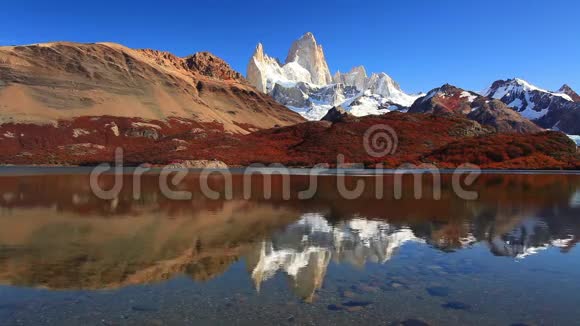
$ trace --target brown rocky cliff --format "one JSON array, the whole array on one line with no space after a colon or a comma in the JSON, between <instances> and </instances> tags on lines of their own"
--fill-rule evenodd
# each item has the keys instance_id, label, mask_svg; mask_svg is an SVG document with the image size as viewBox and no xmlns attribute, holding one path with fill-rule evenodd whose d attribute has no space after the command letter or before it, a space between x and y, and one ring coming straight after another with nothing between
<instances>
[{"instance_id":1,"label":"brown rocky cliff","mask_svg":"<svg viewBox=\"0 0 580 326\"><path fill-rule=\"evenodd\" d=\"M569 96L575 102L580 102L580 95L577 94L569 85L565 84L559 89L559 92L561 92Z\"/></svg>"},{"instance_id":2,"label":"brown rocky cliff","mask_svg":"<svg viewBox=\"0 0 580 326\"><path fill-rule=\"evenodd\" d=\"M64 42L0 47L0 123L56 124L60 121L89 116L93 117L107 116L156 120L166 120L170 118L180 118L202 123L220 123L224 130L237 133L246 133L248 128L241 128L240 125L251 125L257 129L288 125L304 121L300 115L275 102L272 98L259 92L248 83L224 61L209 53L201 53L183 59L167 52L152 50L134 50L115 43L94 43L88 44Z\"/></svg>"},{"instance_id":3,"label":"brown rocky cliff","mask_svg":"<svg viewBox=\"0 0 580 326\"><path fill-rule=\"evenodd\" d=\"M186 58L185 61L188 68L197 72L205 76L216 78L222 80L234 80L242 83L246 83L245 78L239 73L235 71L223 60L208 52L200 52Z\"/></svg>"}]
</instances>

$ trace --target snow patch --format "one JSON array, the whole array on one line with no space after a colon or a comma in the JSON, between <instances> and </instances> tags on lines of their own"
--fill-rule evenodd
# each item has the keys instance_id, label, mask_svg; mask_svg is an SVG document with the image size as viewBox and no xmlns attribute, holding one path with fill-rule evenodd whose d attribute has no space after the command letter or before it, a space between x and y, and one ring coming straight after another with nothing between
<instances>
[{"instance_id":1,"label":"snow patch","mask_svg":"<svg viewBox=\"0 0 580 326\"><path fill-rule=\"evenodd\" d=\"M517 98L512 101L512 102L508 104L509 107L518 108L516 109L521 109L523 105L523 102L518 98Z\"/></svg>"},{"instance_id":2,"label":"snow patch","mask_svg":"<svg viewBox=\"0 0 580 326\"><path fill-rule=\"evenodd\" d=\"M580 135L566 135L575 142L577 146L580 146Z\"/></svg>"},{"instance_id":3,"label":"snow patch","mask_svg":"<svg viewBox=\"0 0 580 326\"><path fill-rule=\"evenodd\" d=\"M479 96L466 91L463 91L460 96L460 98L467 98L467 99L470 103L474 101L474 100Z\"/></svg>"}]
</instances>

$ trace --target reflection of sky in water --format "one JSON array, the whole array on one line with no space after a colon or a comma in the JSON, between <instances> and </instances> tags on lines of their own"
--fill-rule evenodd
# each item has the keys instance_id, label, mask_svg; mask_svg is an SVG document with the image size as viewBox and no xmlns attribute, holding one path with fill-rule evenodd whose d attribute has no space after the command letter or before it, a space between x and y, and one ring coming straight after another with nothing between
<instances>
[{"instance_id":1,"label":"reflection of sky in water","mask_svg":"<svg viewBox=\"0 0 580 326\"><path fill-rule=\"evenodd\" d=\"M571 199L570 200L570 207L576 208L580 207L580 190L577 190L573 195Z\"/></svg>"}]
</instances>

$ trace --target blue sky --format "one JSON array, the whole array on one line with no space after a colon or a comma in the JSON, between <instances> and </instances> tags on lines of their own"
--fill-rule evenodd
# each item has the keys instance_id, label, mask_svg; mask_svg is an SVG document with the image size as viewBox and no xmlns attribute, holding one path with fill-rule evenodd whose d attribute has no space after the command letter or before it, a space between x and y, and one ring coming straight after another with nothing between
<instances>
[{"instance_id":1,"label":"blue sky","mask_svg":"<svg viewBox=\"0 0 580 326\"><path fill-rule=\"evenodd\" d=\"M566 82L580 92L580 0L501 0L476 0L334 1L184 1L177 0L165 1L33 1L2 1L0 8L0 45L33 43L62 40L84 42L112 41L138 48L151 48L170 51L181 56L207 50L225 59L237 70L245 74L246 65L257 42L262 42L268 54L284 59L292 41L308 31L312 32L323 46L332 73L339 69L344 72L356 65L364 65L368 71L384 71L400 83L404 90L411 92L426 91L447 82L467 89L480 90L498 78L521 77L543 88L556 89Z\"/></svg>"}]
</instances>

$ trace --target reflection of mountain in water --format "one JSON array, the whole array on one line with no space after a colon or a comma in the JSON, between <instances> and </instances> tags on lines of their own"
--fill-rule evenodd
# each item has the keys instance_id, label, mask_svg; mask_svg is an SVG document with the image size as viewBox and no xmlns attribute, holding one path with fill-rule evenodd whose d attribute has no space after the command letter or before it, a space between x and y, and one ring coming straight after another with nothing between
<instances>
[{"instance_id":1,"label":"reflection of mountain in water","mask_svg":"<svg viewBox=\"0 0 580 326\"><path fill-rule=\"evenodd\" d=\"M321 214L305 214L299 221L287 227L282 231L274 233L269 240L263 242L248 259L249 268L258 292L263 282L275 276L277 272L283 272L289 277L291 285L296 294L307 301L312 300L315 291L321 288L330 261L364 267L365 263L387 263L396 253L398 248L408 242L425 243L423 239L417 237L410 227L390 224L386 222L356 218L331 225ZM464 235L453 241L460 245L454 249L458 250L477 244L486 245L494 255L512 257L519 259L535 254L551 246L569 250L575 243L574 236L565 234L563 238L555 237L547 222L537 218L518 219L509 232L497 234L497 229L501 230L502 226L498 224L487 224L484 233L478 232L473 224L464 224L466 229ZM430 243L437 247L438 241L432 238L426 238Z\"/></svg>"},{"instance_id":2,"label":"reflection of mountain in water","mask_svg":"<svg viewBox=\"0 0 580 326\"><path fill-rule=\"evenodd\" d=\"M207 281L225 272L235 262L245 258L249 275L260 289L265 281L277 274L288 276L290 286L298 296L307 300L321 287L330 262L364 267L368 263L387 263L402 245L409 242L424 243L444 252L455 251L475 244L488 247L494 255L522 258L549 247L558 247L563 254L572 249L580 238L580 196L580 177L563 175L484 175L478 180L479 200L468 202L453 196L448 186L444 186L442 200L424 199L418 201L409 196L399 200L376 200L366 194L354 200L343 200L337 195L333 176L320 179L321 192L311 201L264 199L207 200L197 195L190 201L172 201L160 196L156 178L145 180L142 199L134 200L129 188L113 201L100 200L90 195L85 175L52 175L39 177L0 177L0 284L57 289L103 289L158 282L183 274L196 281ZM304 190L304 178L292 176L292 192ZM185 183L197 194L194 175ZM234 190L241 188L238 179L234 179ZM387 184L391 177L384 176Z\"/></svg>"},{"instance_id":3,"label":"reflection of mountain in water","mask_svg":"<svg viewBox=\"0 0 580 326\"><path fill-rule=\"evenodd\" d=\"M504 256L513 257L521 259L537 253L542 250L548 249L550 246L560 248L565 251L575 244L575 240L574 236L570 235L563 238L558 238L553 236L547 223L537 218L531 218L523 221L508 233L496 235L492 235L488 241L492 253L499 256Z\"/></svg>"},{"instance_id":4,"label":"reflection of mountain in water","mask_svg":"<svg viewBox=\"0 0 580 326\"><path fill-rule=\"evenodd\" d=\"M389 260L400 246L409 241L421 241L408 229L394 227L385 222L368 220L360 218L340 222L336 225L330 225L324 217L318 214L305 214L298 222L287 227L284 231L276 233L268 241L264 241L253 259L249 259L253 279L259 291L262 282L274 276L277 271L283 271L291 278L292 286L299 296L310 301L315 291L322 286L327 267L331 259L338 263L345 262L363 267L366 261L383 263Z\"/></svg>"}]
</instances>

